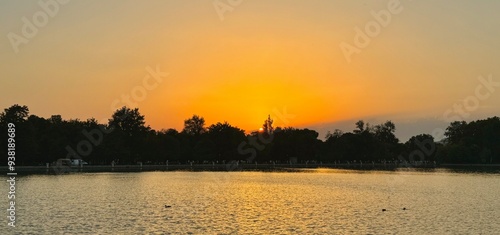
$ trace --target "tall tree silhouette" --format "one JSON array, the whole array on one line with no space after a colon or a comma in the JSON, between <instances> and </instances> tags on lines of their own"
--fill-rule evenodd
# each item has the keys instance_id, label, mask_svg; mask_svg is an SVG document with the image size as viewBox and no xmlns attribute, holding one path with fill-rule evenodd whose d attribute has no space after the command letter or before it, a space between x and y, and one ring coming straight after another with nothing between
<instances>
[{"instance_id":1,"label":"tall tree silhouette","mask_svg":"<svg viewBox=\"0 0 500 235\"><path fill-rule=\"evenodd\" d=\"M145 120L144 116L140 114L138 108L132 109L125 107L119 108L121 109L116 110L111 119L109 119L109 126L112 128L116 128L128 135L132 136L132 135L141 133L150 129L149 126L145 126Z\"/></svg>"},{"instance_id":2,"label":"tall tree silhouette","mask_svg":"<svg viewBox=\"0 0 500 235\"><path fill-rule=\"evenodd\" d=\"M357 129L356 128L353 132L357 134L361 133L365 131L365 124L363 120L360 120L356 122L355 125Z\"/></svg>"},{"instance_id":3,"label":"tall tree silhouette","mask_svg":"<svg viewBox=\"0 0 500 235\"><path fill-rule=\"evenodd\" d=\"M29 109L26 105L20 106L22 105L15 104L8 108L4 109L4 112L0 113L0 117L1 133L7 133L7 124L12 122L15 126L15 136L16 158L16 164L26 164L33 163L32 159L35 154L36 156L37 147L34 130L33 126L27 122L27 120L29 113ZM2 134L2 143L6 143L7 139L7 134Z\"/></svg>"},{"instance_id":4,"label":"tall tree silhouette","mask_svg":"<svg viewBox=\"0 0 500 235\"><path fill-rule=\"evenodd\" d=\"M114 129L110 136L111 140L107 144L112 147L111 153L124 162L129 163L133 163L140 161L141 157L144 153L143 151L147 134L151 127L145 125L145 119L143 115L141 115L138 108L131 109L124 106L116 111L109 120L109 127Z\"/></svg>"},{"instance_id":5,"label":"tall tree silhouette","mask_svg":"<svg viewBox=\"0 0 500 235\"><path fill-rule=\"evenodd\" d=\"M273 134L274 130L273 123L273 118L272 120L269 114L268 117L265 121L263 125L263 127L262 127L264 132L270 135Z\"/></svg>"},{"instance_id":6,"label":"tall tree silhouette","mask_svg":"<svg viewBox=\"0 0 500 235\"><path fill-rule=\"evenodd\" d=\"M188 135L194 136L198 136L205 132L206 130L205 126L205 122L204 118L197 115L194 115L190 118L185 120L184 123L184 127L183 132L187 134Z\"/></svg>"},{"instance_id":7,"label":"tall tree silhouette","mask_svg":"<svg viewBox=\"0 0 500 235\"><path fill-rule=\"evenodd\" d=\"M374 131L375 138L384 143L396 144L399 141L394 134L396 130L395 124L391 121L386 121L385 123L378 125L375 126Z\"/></svg>"}]
</instances>

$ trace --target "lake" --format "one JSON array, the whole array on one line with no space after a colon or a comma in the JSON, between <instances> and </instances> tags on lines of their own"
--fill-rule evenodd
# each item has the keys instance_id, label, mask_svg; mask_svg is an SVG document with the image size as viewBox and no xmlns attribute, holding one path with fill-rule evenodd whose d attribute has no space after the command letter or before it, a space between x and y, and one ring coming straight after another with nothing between
<instances>
[{"instance_id":1,"label":"lake","mask_svg":"<svg viewBox=\"0 0 500 235\"><path fill-rule=\"evenodd\" d=\"M190 172L184 171L117 173L78 173L62 175L36 175L20 176L16 184L16 210L17 220L15 229L8 227L5 215L1 234L227 234L496 234L500 233L500 173L461 173L440 169L429 171L366 171L323 169L306 169L295 172L267 172L251 171L229 172ZM0 193L7 195L9 184L5 182ZM0 200L6 209L8 202L7 196L1 196Z\"/></svg>"}]
</instances>

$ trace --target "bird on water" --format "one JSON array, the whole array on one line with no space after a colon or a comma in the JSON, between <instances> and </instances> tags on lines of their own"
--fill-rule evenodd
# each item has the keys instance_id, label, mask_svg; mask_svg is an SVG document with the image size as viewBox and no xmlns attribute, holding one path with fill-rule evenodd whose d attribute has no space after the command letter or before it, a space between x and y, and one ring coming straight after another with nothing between
<instances>
[{"instance_id":1,"label":"bird on water","mask_svg":"<svg viewBox=\"0 0 500 235\"><path fill-rule=\"evenodd\" d=\"M168 205L163 206L166 208L170 208L172 206Z\"/></svg>"}]
</instances>

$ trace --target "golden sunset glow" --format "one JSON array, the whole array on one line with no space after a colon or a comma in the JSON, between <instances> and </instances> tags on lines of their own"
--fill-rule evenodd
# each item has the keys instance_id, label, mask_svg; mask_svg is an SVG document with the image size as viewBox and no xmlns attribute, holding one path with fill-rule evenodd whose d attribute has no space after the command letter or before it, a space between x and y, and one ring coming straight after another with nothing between
<instances>
[{"instance_id":1,"label":"golden sunset glow","mask_svg":"<svg viewBox=\"0 0 500 235\"><path fill-rule=\"evenodd\" d=\"M475 92L475 87L479 85L478 77L491 74L498 81L499 68L495 63L499 60L498 31L495 26L500 18L490 10L495 7L481 7L465 2L463 8L482 13L468 14L455 4L400 1L401 12L392 15L389 23L375 36L369 38L369 43L347 59L340 46L343 42L355 46L356 28L363 29L368 22L377 22L371 12L387 10L387 2L369 1L363 5L359 2L329 1L291 1L246 1L230 12L226 12L222 21L211 2L159 1L150 4L116 1L109 1L105 4L77 1L61 6L58 14L27 43L18 45L18 53L13 52L10 41L5 41L0 66L2 106L7 107L15 103L27 104L32 112L48 117L53 114L61 114L65 119L94 117L105 123L117 106L138 107L145 116L147 124L156 129L169 128L182 129L183 121L194 114L204 117L208 124L226 121L248 131L256 130L270 114L277 125L315 128L321 133L337 128L353 129L353 120L364 119L375 122L391 119L403 126L407 124L408 135L422 131L410 125L426 126L430 133L432 125L447 126L442 114ZM473 119L499 114L499 92L482 101L466 118ZM135 88L143 86L143 78L148 75L147 67L156 68L169 75L144 94ZM16 13L30 15L34 10L30 3L18 3L14 9L1 11L7 17ZM10 32L21 34L22 23L16 15L4 35ZM285 110L295 118L282 119L276 112ZM124 102L124 96L128 96L134 102Z\"/></svg>"}]
</instances>

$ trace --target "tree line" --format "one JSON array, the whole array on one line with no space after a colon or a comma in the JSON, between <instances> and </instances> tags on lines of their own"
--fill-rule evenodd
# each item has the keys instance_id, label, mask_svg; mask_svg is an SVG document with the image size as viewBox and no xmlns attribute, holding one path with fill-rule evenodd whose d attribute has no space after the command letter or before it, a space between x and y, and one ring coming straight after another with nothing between
<instances>
[{"instance_id":1,"label":"tree line","mask_svg":"<svg viewBox=\"0 0 500 235\"><path fill-rule=\"evenodd\" d=\"M395 135L396 126L391 120L377 125L371 125L361 120L355 123L353 132L343 132L338 129L328 133L324 141L317 138L319 133L314 130L289 127L274 127L272 118L268 117L260 130L247 134L241 129L226 122L220 122L207 126L203 117L194 115L184 121L184 128L180 131L173 129L154 130L145 124L145 117L135 108L122 107L114 112L107 124L99 123L93 118L83 121L78 119L64 120L58 114L46 119L29 113L28 107L16 104L4 110L0 115L0 128L3 146L0 150L3 156L7 156L7 123L13 123L16 127L16 165L44 165L62 158L80 158L94 165L123 164L165 164L167 160L170 164L201 163L226 163L234 160L247 162L274 163L302 162L331 163L361 162L376 163L397 161L415 163L424 162L477 164L500 163L500 118L494 117L470 122L460 121L452 122L446 129L445 138L437 143L430 134L415 135L403 144Z\"/></svg>"}]
</instances>

